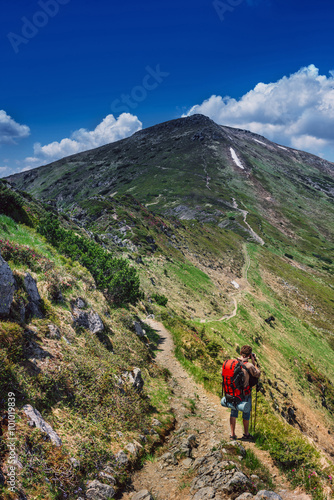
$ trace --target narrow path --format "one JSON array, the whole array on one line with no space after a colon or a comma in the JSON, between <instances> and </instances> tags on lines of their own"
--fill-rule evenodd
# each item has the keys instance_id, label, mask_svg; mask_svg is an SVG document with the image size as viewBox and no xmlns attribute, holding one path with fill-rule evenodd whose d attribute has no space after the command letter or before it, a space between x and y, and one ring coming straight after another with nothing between
<instances>
[{"instance_id":1,"label":"narrow path","mask_svg":"<svg viewBox=\"0 0 334 500\"><path fill-rule=\"evenodd\" d=\"M161 340L156 362L161 366L168 369L172 374L173 397L171 403L177 422L177 430L182 426L188 426L190 432L196 435L200 446L194 451L193 459L205 455L218 445L222 439L229 441L229 423L230 411L220 405L220 401L218 397L208 392L191 378L174 356L174 345L171 334L162 324L154 320L150 319L145 322L159 333ZM157 500L191 500L193 496L185 486L185 475L189 466L182 462L177 466L164 467L160 461L151 462L147 461L141 470L135 473L132 479L132 486L133 490L123 493L121 500L130 500L133 495L133 491L149 490ZM287 483L273 463L268 453L257 449L253 443L243 443L247 448L251 448L259 458L267 467L277 482L278 489L289 489ZM190 399L196 402L195 414L190 411ZM243 436L242 427L237 423L237 436ZM172 434L167 441L174 439ZM290 496L282 496L287 500Z\"/></svg>"},{"instance_id":2,"label":"narrow path","mask_svg":"<svg viewBox=\"0 0 334 500\"><path fill-rule=\"evenodd\" d=\"M243 220L244 222L247 226L252 236L261 246L265 245L265 243L263 239L254 231L247 221L247 216L249 212L247 210L243 210L238 207L238 203L236 201L234 197L232 200L232 206L234 209L239 211L243 216Z\"/></svg>"},{"instance_id":3,"label":"narrow path","mask_svg":"<svg viewBox=\"0 0 334 500\"><path fill-rule=\"evenodd\" d=\"M251 263L249 255L247 249L247 245L246 242L243 246L243 249L245 257L245 263L242 270L242 274L244 283L243 287L236 293L232 297L232 301L234 305L234 309L233 309L232 313L225 315L218 319L201 319L200 322L203 323L208 323L218 321L227 321L231 319L236 316L238 308L238 303L237 299L247 290L249 286L248 281L248 271Z\"/></svg>"}]
</instances>

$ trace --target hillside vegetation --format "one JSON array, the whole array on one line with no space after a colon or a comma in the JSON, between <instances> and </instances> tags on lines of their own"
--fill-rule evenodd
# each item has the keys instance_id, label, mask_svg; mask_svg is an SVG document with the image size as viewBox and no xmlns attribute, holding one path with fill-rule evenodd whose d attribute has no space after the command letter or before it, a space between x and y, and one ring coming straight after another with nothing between
<instances>
[{"instance_id":1,"label":"hillside vegetation","mask_svg":"<svg viewBox=\"0 0 334 500\"><path fill-rule=\"evenodd\" d=\"M217 125L199 115L146 129L125 140L64 159L53 164L8 178L2 189L9 201L1 205L1 253L21 283L26 271L36 279L43 302L43 318L20 319L20 303L27 301L23 285L17 289L11 318L3 322L3 337L16 340L4 342L4 357L12 357L10 345L17 345L10 363L13 383L22 393L18 408L29 400L53 426L62 439L68 454L82 461L75 488L93 477L93 444L87 456L81 452L82 430L89 414L98 421L87 423L87 440L100 446L106 459L97 466L101 471L127 440L139 441L155 415L166 429L173 421L168 406L168 376L153 363L158 337L143 321L152 313L173 333L177 357L189 373L209 390L219 395L221 388L220 366L227 357L235 357L242 344L252 344L263 369L256 440L295 485L300 485L318 499L331 498L334 439L333 247L333 165L312 155L281 147L253 134ZM26 342L36 342L54 357L44 365L46 373L57 362L67 370L56 368L57 378L42 385L38 376L29 373ZM98 335L74 324L73 301L81 298L101 319L105 327ZM117 386L116 378L136 367L141 368L145 384L141 393L123 384L124 395ZM47 339L50 321L62 331L61 340ZM63 498L57 479L44 488ZM141 319L146 335L138 337L133 324ZM20 447L32 430L22 424ZM245 169L236 166L229 149L233 148ZM125 481L121 470L117 477L117 488ZM146 450L155 438L149 434ZM126 436L119 440L117 430ZM25 487L36 488L36 482Z\"/></svg>"}]
</instances>

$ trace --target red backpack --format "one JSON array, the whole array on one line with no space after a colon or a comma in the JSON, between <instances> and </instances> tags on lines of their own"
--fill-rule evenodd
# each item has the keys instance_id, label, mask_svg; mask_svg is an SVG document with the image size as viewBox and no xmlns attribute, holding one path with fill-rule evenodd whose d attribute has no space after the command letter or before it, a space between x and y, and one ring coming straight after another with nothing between
<instances>
[{"instance_id":1,"label":"red backpack","mask_svg":"<svg viewBox=\"0 0 334 500\"><path fill-rule=\"evenodd\" d=\"M244 397L250 393L250 386L244 387L245 379L245 375L243 369L249 373L249 371L246 367L245 364L238 360L234 359L228 359L223 365L222 370L223 384L222 382L223 395L225 395L227 402L231 402L233 404L237 404L243 401Z\"/></svg>"}]
</instances>

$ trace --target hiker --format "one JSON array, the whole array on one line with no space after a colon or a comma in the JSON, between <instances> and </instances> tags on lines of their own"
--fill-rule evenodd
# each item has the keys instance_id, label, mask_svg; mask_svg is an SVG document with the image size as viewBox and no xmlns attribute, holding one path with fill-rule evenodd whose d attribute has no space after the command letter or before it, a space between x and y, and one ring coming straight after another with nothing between
<instances>
[{"instance_id":1,"label":"hiker","mask_svg":"<svg viewBox=\"0 0 334 500\"><path fill-rule=\"evenodd\" d=\"M234 400L238 399L240 403L248 402L250 407L247 411L243 411L243 418L244 434L241 440L248 441L252 441L254 440L253 436L249 433L249 424L251 409L251 392L253 386L257 385L261 373L256 360L256 356L252 352L252 347L247 345L246 345L241 348L240 355L236 360L229 360L224 363L224 367L230 362L229 367L233 366L232 370L240 361L243 375L243 388L239 390L232 389ZM235 407L231 412L230 420L231 434L230 438L234 440L237 439L235 434L236 420L238 416L238 409ZM225 393L228 389L228 383L225 379L224 384ZM248 362L251 358L252 363ZM223 375L224 373L224 368L223 369Z\"/></svg>"}]
</instances>

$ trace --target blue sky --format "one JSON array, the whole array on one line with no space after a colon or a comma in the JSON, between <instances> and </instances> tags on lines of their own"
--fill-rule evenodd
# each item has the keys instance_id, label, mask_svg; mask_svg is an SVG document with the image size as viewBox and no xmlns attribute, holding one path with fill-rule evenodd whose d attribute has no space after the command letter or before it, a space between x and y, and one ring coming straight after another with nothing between
<instances>
[{"instance_id":1,"label":"blue sky","mask_svg":"<svg viewBox=\"0 0 334 500\"><path fill-rule=\"evenodd\" d=\"M220 123L248 128L282 144L311 151L334 161L334 72L334 21L334 8L331 0L227 0L216 3L202 0L158 2L149 0L120 2L101 0L18 0L4 5L0 23L0 53L2 72L0 83L0 176L46 163L61 156L125 137L138 129L194 112L204 112Z\"/></svg>"}]
</instances>

